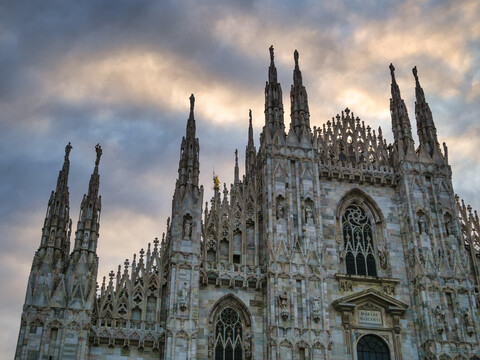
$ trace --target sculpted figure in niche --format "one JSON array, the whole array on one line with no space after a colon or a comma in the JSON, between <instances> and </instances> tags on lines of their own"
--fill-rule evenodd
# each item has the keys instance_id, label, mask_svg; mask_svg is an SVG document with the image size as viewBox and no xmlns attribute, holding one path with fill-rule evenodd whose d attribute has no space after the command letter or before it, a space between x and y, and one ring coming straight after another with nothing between
<instances>
[{"instance_id":1,"label":"sculpted figure in niche","mask_svg":"<svg viewBox=\"0 0 480 360\"><path fill-rule=\"evenodd\" d=\"M437 305L434 311L435 316L437 321L437 332L440 334L442 334L444 330L445 315L445 311L443 309L440 305Z\"/></svg>"},{"instance_id":2,"label":"sculpted figure in niche","mask_svg":"<svg viewBox=\"0 0 480 360\"><path fill-rule=\"evenodd\" d=\"M48 242L49 245L53 245L55 240L55 231L53 230L52 229Z\"/></svg>"},{"instance_id":3,"label":"sculpted figure in niche","mask_svg":"<svg viewBox=\"0 0 480 360\"><path fill-rule=\"evenodd\" d=\"M420 234L424 234L428 235L429 234L428 229L428 222L425 213L424 213L421 211L420 210L417 214L417 218L418 230Z\"/></svg>"},{"instance_id":4,"label":"sculpted figure in niche","mask_svg":"<svg viewBox=\"0 0 480 360\"><path fill-rule=\"evenodd\" d=\"M191 231L192 223L190 219L186 218L184 222L184 238L190 238L191 234Z\"/></svg>"},{"instance_id":5,"label":"sculpted figure in niche","mask_svg":"<svg viewBox=\"0 0 480 360\"><path fill-rule=\"evenodd\" d=\"M89 233L87 233L89 232L85 233L84 238L82 243L82 247L85 247L83 248L87 247L89 238Z\"/></svg>"},{"instance_id":6,"label":"sculpted figure in niche","mask_svg":"<svg viewBox=\"0 0 480 360\"><path fill-rule=\"evenodd\" d=\"M379 261L382 268L385 269L387 268L387 250L381 249L378 250Z\"/></svg>"},{"instance_id":7,"label":"sculpted figure in niche","mask_svg":"<svg viewBox=\"0 0 480 360\"><path fill-rule=\"evenodd\" d=\"M215 339L213 334L210 334L208 340L208 353L209 359L213 359L214 350L215 346Z\"/></svg>"},{"instance_id":8,"label":"sculpted figure in niche","mask_svg":"<svg viewBox=\"0 0 480 360\"><path fill-rule=\"evenodd\" d=\"M279 219L283 219L284 217L284 210L283 205L282 203L278 203L276 208L277 212L277 220Z\"/></svg>"},{"instance_id":9,"label":"sculpted figure in niche","mask_svg":"<svg viewBox=\"0 0 480 360\"><path fill-rule=\"evenodd\" d=\"M189 285L188 282L185 281L179 288L177 295L178 295L178 300L180 309L182 312L186 310L187 310L187 298L189 289Z\"/></svg>"},{"instance_id":10,"label":"sculpted figure in niche","mask_svg":"<svg viewBox=\"0 0 480 360\"><path fill-rule=\"evenodd\" d=\"M313 225L313 214L312 209L310 205L307 205L305 209L305 220L308 225Z\"/></svg>"},{"instance_id":11,"label":"sculpted figure in niche","mask_svg":"<svg viewBox=\"0 0 480 360\"><path fill-rule=\"evenodd\" d=\"M467 309L464 314L464 322L466 327L467 333L470 336L472 336L474 332L474 324L469 311Z\"/></svg>"},{"instance_id":12,"label":"sculpted figure in niche","mask_svg":"<svg viewBox=\"0 0 480 360\"><path fill-rule=\"evenodd\" d=\"M288 295L287 291L283 291L285 292L280 293L279 298L278 296L279 306L281 310L281 315L283 320L287 320L289 316L289 302Z\"/></svg>"},{"instance_id":13,"label":"sculpted figure in niche","mask_svg":"<svg viewBox=\"0 0 480 360\"><path fill-rule=\"evenodd\" d=\"M249 331L246 331L244 337L244 344L245 358L247 359L251 359L252 357L252 337Z\"/></svg>"}]
</instances>

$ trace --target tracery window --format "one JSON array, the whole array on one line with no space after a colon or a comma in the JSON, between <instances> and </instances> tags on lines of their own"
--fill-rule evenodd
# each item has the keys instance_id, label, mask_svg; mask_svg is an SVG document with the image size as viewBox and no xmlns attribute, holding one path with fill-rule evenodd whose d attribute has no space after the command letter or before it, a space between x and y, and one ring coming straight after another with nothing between
<instances>
[{"instance_id":1,"label":"tracery window","mask_svg":"<svg viewBox=\"0 0 480 360\"><path fill-rule=\"evenodd\" d=\"M345 210L342 219L342 223L346 266L347 274L351 274L377 276L375 256L374 255L374 244L372 224L371 218L362 207L356 204L350 204Z\"/></svg>"},{"instance_id":2,"label":"tracery window","mask_svg":"<svg viewBox=\"0 0 480 360\"><path fill-rule=\"evenodd\" d=\"M223 309L218 318L215 325L215 360L242 360L243 352L242 343L243 345L243 325L239 313L232 308L228 307Z\"/></svg>"},{"instance_id":3,"label":"tracery window","mask_svg":"<svg viewBox=\"0 0 480 360\"><path fill-rule=\"evenodd\" d=\"M390 360L390 352L387 345L378 336L372 335L364 335L359 341L357 345L357 360Z\"/></svg>"}]
</instances>

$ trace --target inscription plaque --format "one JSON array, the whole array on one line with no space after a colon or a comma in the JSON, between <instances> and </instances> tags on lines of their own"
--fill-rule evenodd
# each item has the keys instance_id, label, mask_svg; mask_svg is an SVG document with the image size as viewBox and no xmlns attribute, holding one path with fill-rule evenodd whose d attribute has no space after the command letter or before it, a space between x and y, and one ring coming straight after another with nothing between
<instances>
[{"instance_id":1,"label":"inscription plaque","mask_svg":"<svg viewBox=\"0 0 480 360\"><path fill-rule=\"evenodd\" d=\"M381 313L380 311L370 310L358 310L358 313L359 323L381 325L382 323L382 318Z\"/></svg>"}]
</instances>

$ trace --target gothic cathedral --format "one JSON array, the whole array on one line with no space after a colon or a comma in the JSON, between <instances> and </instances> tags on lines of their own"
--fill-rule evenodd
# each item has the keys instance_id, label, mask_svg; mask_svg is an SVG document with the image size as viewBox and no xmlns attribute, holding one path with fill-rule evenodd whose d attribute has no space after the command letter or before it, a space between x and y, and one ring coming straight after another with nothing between
<instances>
[{"instance_id":1,"label":"gothic cathedral","mask_svg":"<svg viewBox=\"0 0 480 360\"><path fill-rule=\"evenodd\" d=\"M71 251L68 179L70 144L66 147L64 163L48 205L39 248L34 255L25 298L15 359L86 359L321 360L407 359L416 360L480 360L480 223L477 214L454 195L446 145L440 146L431 112L415 69L415 113L419 146L414 145L411 123L395 77L395 68L390 64L391 84L390 110L394 142L388 145L379 127L377 133L347 109L320 127L311 128L307 95L295 50L289 129L285 130L283 101L272 46L265 92L265 122L257 149L254 143L251 111L245 155L245 175L240 178L237 153L234 168L234 182L229 189L214 178L214 196L204 204L203 186L199 185L199 146L194 115L194 96L190 96L190 113L182 142L171 216L162 240L156 240L97 284L99 228L100 224L99 165L102 149L96 145L96 161L87 192L83 199Z\"/></svg>"}]
</instances>

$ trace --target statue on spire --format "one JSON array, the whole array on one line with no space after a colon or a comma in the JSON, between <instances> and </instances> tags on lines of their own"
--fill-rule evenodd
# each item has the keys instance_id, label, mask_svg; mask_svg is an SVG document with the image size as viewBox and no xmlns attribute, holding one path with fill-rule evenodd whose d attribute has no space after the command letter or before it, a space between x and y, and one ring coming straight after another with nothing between
<instances>
[{"instance_id":1,"label":"statue on spire","mask_svg":"<svg viewBox=\"0 0 480 360\"><path fill-rule=\"evenodd\" d=\"M191 94L190 99L189 97L190 101L190 110L193 111L194 107L195 99L194 94Z\"/></svg>"},{"instance_id":2,"label":"statue on spire","mask_svg":"<svg viewBox=\"0 0 480 360\"><path fill-rule=\"evenodd\" d=\"M415 65L414 68L413 67L412 72L414 76L416 82L418 83L418 80L417 69Z\"/></svg>"},{"instance_id":3,"label":"statue on spire","mask_svg":"<svg viewBox=\"0 0 480 360\"><path fill-rule=\"evenodd\" d=\"M395 76L394 71L395 73L395 68L392 63L389 66L390 72L392 79L392 83L396 83Z\"/></svg>"},{"instance_id":4,"label":"statue on spire","mask_svg":"<svg viewBox=\"0 0 480 360\"><path fill-rule=\"evenodd\" d=\"M70 153L72 148L70 141L65 148L65 159L68 159Z\"/></svg>"},{"instance_id":5,"label":"statue on spire","mask_svg":"<svg viewBox=\"0 0 480 360\"><path fill-rule=\"evenodd\" d=\"M96 146L95 145L96 155L96 160L95 165L98 166L100 161L100 158L102 154L102 149L98 142Z\"/></svg>"},{"instance_id":6,"label":"statue on spire","mask_svg":"<svg viewBox=\"0 0 480 360\"><path fill-rule=\"evenodd\" d=\"M298 64L299 54L297 50L295 48L294 55L295 67L298 68Z\"/></svg>"},{"instance_id":7,"label":"statue on spire","mask_svg":"<svg viewBox=\"0 0 480 360\"><path fill-rule=\"evenodd\" d=\"M270 55L270 59L273 64L274 58L274 48L272 44L269 49Z\"/></svg>"}]
</instances>

